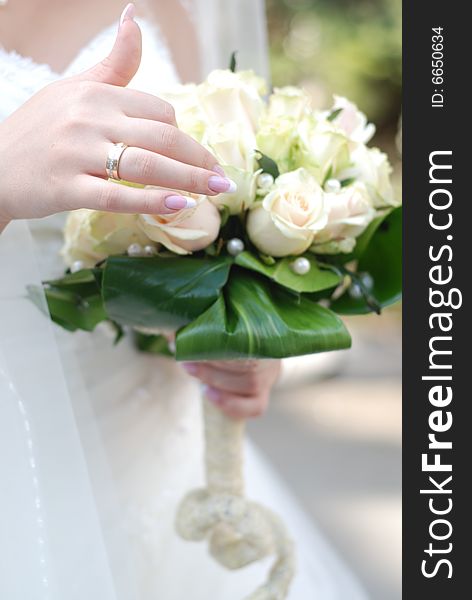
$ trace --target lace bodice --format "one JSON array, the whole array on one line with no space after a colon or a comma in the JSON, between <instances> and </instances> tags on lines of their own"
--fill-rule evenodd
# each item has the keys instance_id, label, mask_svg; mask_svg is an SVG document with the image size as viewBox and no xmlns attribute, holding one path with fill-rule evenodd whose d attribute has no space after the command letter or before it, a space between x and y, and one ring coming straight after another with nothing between
<instances>
[{"instance_id":1,"label":"lace bodice","mask_svg":"<svg viewBox=\"0 0 472 600\"><path fill-rule=\"evenodd\" d=\"M4 119L44 86L56 80L79 73L92 66L108 54L115 40L118 24L113 23L90 41L78 54L68 67L61 73L56 73L49 65L36 63L30 58L24 57L13 51L7 51L0 45L0 121ZM145 20L137 19L142 31L143 39L143 53L140 67L129 87L156 94L165 86L178 81L178 77L165 42L157 26Z\"/></svg>"}]
</instances>

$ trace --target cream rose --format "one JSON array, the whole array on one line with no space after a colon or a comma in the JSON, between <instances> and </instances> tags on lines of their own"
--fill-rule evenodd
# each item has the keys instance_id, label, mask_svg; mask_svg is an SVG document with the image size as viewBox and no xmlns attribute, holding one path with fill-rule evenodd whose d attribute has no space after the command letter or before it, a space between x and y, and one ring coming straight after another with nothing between
<instances>
[{"instance_id":1,"label":"cream rose","mask_svg":"<svg viewBox=\"0 0 472 600\"><path fill-rule=\"evenodd\" d=\"M269 118L274 119L282 117L286 118L288 117L298 121L305 115L310 104L310 97L304 90L293 86L287 86L280 88L275 88L269 99L268 114Z\"/></svg>"},{"instance_id":2,"label":"cream rose","mask_svg":"<svg viewBox=\"0 0 472 600\"><path fill-rule=\"evenodd\" d=\"M301 89L289 86L282 88L275 88L274 93L270 96L268 108L260 120L260 126L256 135L257 149L274 160L282 174L293 169L294 149L298 143L298 134L297 127L300 119L306 115L309 104L309 96Z\"/></svg>"},{"instance_id":3,"label":"cream rose","mask_svg":"<svg viewBox=\"0 0 472 600\"><path fill-rule=\"evenodd\" d=\"M359 145L351 154L352 165L338 175L339 179L349 178L353 178L365 184L367 190L372 204L375 208L379 208L387 206L398 206L400 203L395 197L391 181L392 168L389 162L387 155L376 148L368 148L363 145Z\"/></svg>"},{"instance_id":4,"label":"cream rose","mask_svg":"<svg viewBox=\"0 0 472 600\"><path fill-rule=\"evenodd\" d=\"M251 240L258 249L265 254L277 257L300 254L307 250L312 243L315 233L323 229L327 221L327 213L324 200L324 192L314 178L304 168L278 176L272 190L265 197L262 203L249 211L247 222L247 231Z\"/></svg>"},{"instance_id":5,"label":"cream rose","mask_svg":"<svg viewBox=\"0 0 472 600\"><path fill-rule=\"evenodd\" d=\"M253 171L256 165L255 154L256 140L252 131L241 129L239 123L229 122L215 127L209 127L207 132L206 145L215 156L229 178L235 182L237 186L236 192L231 194L225 193L209 198L214 205L220 207L225 206L229 209L231 214L238 214L242 211L252 206L256 195L256 178L260 171Z\"/></svg>"},{"instance_id":6,"label":"cream rose","mask_svg":"<svg viewBox=\"0 0 472 600\"><path fill-rule=\"evenodd\" d=\"M193 83L189 83L187 84L178 84L164 90L160 94L161 98L165 100L171 104L175 110L177 114L182 114L188 112L198 113L200 108L199 103L197 89L197 85Z\"/></svg>"},{"instance_id":7,"label":"cream rose","mask_svg":"<svg viewBox=\"0 0 472 600\"><path fill-rule=\"evenodd\" d=\"M232 122L239 123L240 128L249 131L256 131L260 117L264 108L262 96L265 90L265 81L259 78L251 71L242 71L234 73L228 70L215 70L209 74L206 81L198 86L198 92L200 105L206 116L207 122L216 125Z\"/></svg>"},{"instance_id":8,"label":"cream rose","mask_svg":"<svg viewBox=\"0 0 472 600\"><path fill-rule=\"evenodd\" d=\"M296 164L308 169L320 184L324 182L328 174L332 177L342 170L347 168L350 163L350 156L349 141L347 137L333 126L330 122L310 116L303 119L297 127L298 143L294 159Z\"/></svg>"},{"instance_id":9,"label":"cream rose","mask_svg":"<svg viewBox=\"0 0 472 600\"><path fill-rule=\"evenodd\" d=\"M168 249L177 254L182 255L188 254L205 248L217 238L221 221L218 209L203 196L195 208L182 210L176 213L167 215L139 215L139 224L143 231L150 239L163 245Z\"/></svg>"},{"instance_id":10,"label":"cream rose","mask_svg":"<svg viewBox=\"0 0 472 600\"><path fill-rule=\"evenodd\" d=\"M204 139L207 126L207 121L206 116L200 104L198 93L198 86L195 84L186 84L182 85L177 85L162 92L161 97L172 105L175 111L178 125L181 130L188 134L201 143Z\"/></svg>"},{"instance_id":11,"label":"cream rose","mask_svg":"<svg viewBox=\"0 0 472 600\"><path fill-rule=\"evenodd\" d=\"M359 110L356 105L345 98L340 96L334 96L334 104L330 112L339 111L339 112L332 122L334 126L340 128L350 140L360 143L367 143L373 136L375 132L375 127L372 123L368 123L366 115ZM326 116L330 114L328 112Z\"/></svg>"},{"instance_id":12,"label":"cream rose","mask_svg":"<svg viewBox=\"0 0 472 600\"><path fill-rule=\"evenodd\" d=\"M206 135L206 145L211 150L222 166L229 165L236 168L247 171L253 171L255 162L255 152L256 138L252 131L242 129L239 123L235 121L232 121L216 126L209 126Z\"/></svg>"},{"instance_id":13,"label":"cream rose","mask_svg":"<svg viewBox=\"0 0 472 600\"><path fill-rule=\"evenodd\" d=\"M294 119L285 117L271 118L264 116L261 120L259 129L256 135L256 146L258 150L275 161L281 173L289 171L292 167L294 147L298 141L297 132L297 126Z\"/></svg>"},{"instance_id":14,"label":"cream rose","mask_svg":"<svg viewBox=\"0 0 472 600\"><path fill-rule=\"evenodd\" d=\"M223 166L226 176L236 183L237 187L236 192L230 193L219 194L215 196L209 197L209 201L214 205L220 209L226 207L231 215L236 215L252 207L256 199L257 185L257 178L261 171L260 169L255 172L243 170L226 165Z\"/></svg>"},{"instance_id":15,"label":"cream rose","mask_svg":"<svg viewBox=\"0 0 472 600\"><path fill-rule=\"evenodd\" d=\"M345 253L353 250L357 237L362 234L365 229L375 216L376 212L372 206L365 185L361 183L356 183L335 193L325 193L325 203L327 210L327 223L323 230L315 234L311 248L312 252L323 254Z\"/></svg>"},{"instance_id":16,"label":"cream rose","mask_svg":"<svg viewBox=\"0 0 472 600\"><path fill-rule=\"evenodd\" d=\"M68 216L64 231L64 244L61 253L67 265L71 266L75 261L82 261L85 267L91 267L108 256L125 253L131 243L138 243L144 245L150 241L138 224L138 215L95 211L86 209L82 209L71 212Z\"/></svg>"}]
</instances>

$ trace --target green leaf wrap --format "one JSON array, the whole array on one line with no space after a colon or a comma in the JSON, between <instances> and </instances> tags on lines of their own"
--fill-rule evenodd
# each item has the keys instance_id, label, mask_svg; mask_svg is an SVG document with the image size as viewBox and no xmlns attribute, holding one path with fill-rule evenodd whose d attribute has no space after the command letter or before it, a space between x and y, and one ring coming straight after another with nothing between
<instances>
[{"instance_id":1,"label":"green leaf wrap","mask_svg":"<svg viewBox=\"0 0 472 600\"><path fill-rule=\"evenodd\" d=\"M60 279L45 282L44 291L52 320L69 331L81 330L90 331L94 330L96 325L107 318L103 305L101 294L101 269L87 269L76 273L66 275ZM35 301L36 291L32 286L28 291L30 298Z\"/></svg>"},{"instance_id":2,"label":"green leaf wrap","mask_svg":"<svg viewBox=\"0 0 472 600\"><path fill-rule=\"evenodd\" d=\"M293 272L290 264L296 259L293 257L279 259L272 265L267 265L251 253L246 251L237 256L235 262L240 266L246 269L255 271L268 277L283 286L298 292L314 292L335 287L340 283L341 277L332 271L320 269L314 256L306 253L305 257L310 263L311 267L309 272L303 275L300 275Z\"/></svg>"},{"instance_id":3,"label":"green leaf wrap","mask_svg":"<svg viewBox=\"0 0 472 600\"><path fill-rule=\"evenodd\" d=\"M176 356L178 360L204 360L254 358L276 358L348 348L351 342L350 336L341 319L331 311L304 297L285 290L257 275L235 269L232 273L224 292L212 306L191 323L179 331L176 338Z\"/></svg>"},{"instance_id":4,"label":"green leaf wrap","mask_svg":"<svg viewBox=\"0 0 472 600\"><path fill-rule=\"evenodd\" d=\"M104 268L102 293L106 312L111 319L123 325L150 328L176 329L194 320L214 303L227 280L232 259L222 257L214 258L161 257L145 258L132 258L125 256L115 256L108 259Z\"/></svg>"},{"instance_id":5,"label":"green leaf wrap","mask_svg":"<svg viewBox=\"0 0 472 600\"><path fill-rule=\"evenodd\" d=\"M361 243L357 273L367 272L372 276L374 284L371 292L381 307L385 307L401 299L402 281L402 208L396 208L382 220L372 224L372 230L366 232L367 239ZM341 314L364 314L372 311L364 298L354 299L347 292L332 304L332 309Z\"/></svg>"}]
</instances>

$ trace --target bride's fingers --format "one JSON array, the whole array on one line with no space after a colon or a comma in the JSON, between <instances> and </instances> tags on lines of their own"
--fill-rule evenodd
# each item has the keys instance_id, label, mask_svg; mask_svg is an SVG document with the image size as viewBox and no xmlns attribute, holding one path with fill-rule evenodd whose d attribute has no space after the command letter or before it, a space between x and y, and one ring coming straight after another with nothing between
<instances>
[{"instance_id":1,"label":"bride's fingers","mask_svg":"<svg viewBox=\"0 0 472 600\"><path fill-rule=\"evenodd\" d=\"M267 383L264 378L259 376L258 372L254 370L250 371L245 371L244 373L220 369L203 362L198 363L184 363L182 366L188 373L212 388L241 395L250 396L258 395L267 387Z\"/></svg>"},{"instance_id":2,"label":"bride's fingers","mask_svg":"<svg viewBox=\"0 0 472 600\"><path fill-rule=\"evenodd\" d=\"M235 419L246 419L261 416L267 409L269 402L269 392L255 396L245 397L215 389L210 387L205 390L205 397L219 408L228 416Z\"/></svg>"},{"instance_id":3,"label":"bride's fingers","mask_svg":"<svg viewBox=\"0 0 472 600\"><path fill-rule=\"evenodd\" d=\"M170 124L159 122L153 122L143 119L127 119L125 125L120 128L119 136L130 146L145 149L190 165L213 171L218 162L212 154L190 136Z\"/></svg>"},{"instance_id":4,"label":"bride's fingers","mask_svg":"<svg viewBox=\"0 0 472 600\"><path fill-rule=\"evenodd\" d=\"M118 98L119 104L123 113L129 117L161 122L177 126L175 111L173 107L170 103L151 94L128 88L114 88L108 90Z\"/></svg>"},{"instance_id":5,"label":"bride's fingers","mask_svg":"<svg viewBox=\"0 0 472 600\"><path fill-rule=\"evenodd\" d=\"M135 147L129 147L123 152L119 165L119 177L127 181L167 188L183 190L193 193L207 195L214 195L221 193L236 191L235 184L230 180L219 175L212 171L188 165L150 151Z\"/></svg>"},{"instance_id":6,"label":"bride's fingers","mask_svg":"<svg viewBox=\"0 0 472 600\"><path fill-rule=\"evenodd\" d=\"M83 175L77 183L77 187L81 192L81 200L78 201L78 205L71 208L87 208L96 210L123 213L162 214L172 214L181 209L195 206L195 200L179 195L169 190L134 188L91 176Z\"/></svg>"}]
</instances>

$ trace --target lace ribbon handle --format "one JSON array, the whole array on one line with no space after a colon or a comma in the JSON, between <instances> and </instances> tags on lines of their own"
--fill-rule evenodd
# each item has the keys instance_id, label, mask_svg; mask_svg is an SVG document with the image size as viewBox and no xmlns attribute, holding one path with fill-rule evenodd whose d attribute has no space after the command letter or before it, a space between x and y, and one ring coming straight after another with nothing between
<instances>
[{"instance_id":1,"label":"lace ribbon handle","mask_svg":"<svg viewBox=\"0 0 472 600\"><path fill-rule=\"evenodd\" d=\"M244 497L243 467L243 446L245 422L230 419L204 398L203 407L205 438L205 459L207 488L191 491L182 501L177 512L176 527L182 538L192 541L208 541L210 553L221 564L229 569L239 569L274 554L276 559L266 582L250 595L246 600L284 600L287 596L295 570L294 546L281 519L264 506L250 501Z\"/></svg>"}]
</instances>

